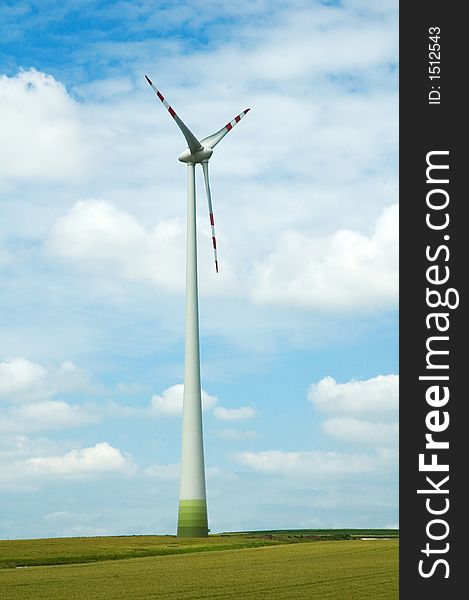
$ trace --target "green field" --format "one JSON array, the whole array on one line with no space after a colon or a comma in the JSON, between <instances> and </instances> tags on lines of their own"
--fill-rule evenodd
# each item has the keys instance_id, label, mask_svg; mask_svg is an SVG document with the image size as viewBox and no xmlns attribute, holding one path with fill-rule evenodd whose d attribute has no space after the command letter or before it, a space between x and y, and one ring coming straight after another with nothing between
<instances>
[{"instance_id":1,"label":"green field","mask_svg":"<svg viewBox=\"0 0 469 600\"><path fill-rule=\"evenodd\" d=\"M398 600L398 539L359 540L355 539L322 541L317 534L291 532L215 535L207 539L181 540L171 536L139 536L0 541L0 587L2 600L94 600L150 600L228 599L233 598L306 600L311 599L362 600Z\"/></svg>"}]
</instances>

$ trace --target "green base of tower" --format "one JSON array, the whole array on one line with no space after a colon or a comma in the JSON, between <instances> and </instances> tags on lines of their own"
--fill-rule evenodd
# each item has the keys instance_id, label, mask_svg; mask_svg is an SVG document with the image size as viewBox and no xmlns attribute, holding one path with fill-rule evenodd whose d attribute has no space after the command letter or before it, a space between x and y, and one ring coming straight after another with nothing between
<instances>
[{"instance_id":1,"label":"green base of tower","mask_svg":"<svg viewBox=\"0 0 469 600\"><path fill-rule=\"evenodd\" d=\"M177 537L208 537L208 529L207 508L205 500L180 500L179 505Z\"/></svg>"}]
</instances>

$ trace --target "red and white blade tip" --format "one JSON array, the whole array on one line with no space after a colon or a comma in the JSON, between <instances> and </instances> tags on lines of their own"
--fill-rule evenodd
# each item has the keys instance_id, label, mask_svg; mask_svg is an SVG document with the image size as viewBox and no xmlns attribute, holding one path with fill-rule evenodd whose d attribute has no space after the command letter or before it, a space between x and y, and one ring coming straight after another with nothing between
<instances>
[{"instance_id":1,"label":"red and white blade tip","mask_svg":"<svg viewBox=\"0 0 469 600\"><path fill-rule=\"evenodd\" d=\"M149 85L153 85L152 82L146 74L145 77L146 79L149 84Z\"/></svg>"},{"instance_id":2,"label":"red and white blade tip","mask_svg":"<svg viewBox=\"0 0 469 600\"><path fill-rule=\"evenodd\" d=\"M225 125L225 128L228 132L250 111L250 108L247 108L233 119L233 120L229 122Z\"/></svg>"}]
</instances>

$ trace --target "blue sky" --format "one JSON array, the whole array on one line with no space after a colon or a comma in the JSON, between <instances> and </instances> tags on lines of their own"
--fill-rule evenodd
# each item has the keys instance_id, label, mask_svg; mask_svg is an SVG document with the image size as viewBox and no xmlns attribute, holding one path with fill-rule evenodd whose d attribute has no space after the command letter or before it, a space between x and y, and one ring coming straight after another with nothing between
<instances>
[{"instance_id":1,"label":"blue sky","mask_svg":"<svg viewBox=\"0 0 469 600\"><path fill-rule=\"evenodd\" d=\"M210 527L213 531L293 527L380 527L397 525L397 3L360 0L345 2L91 2L6 2L0 9L0 270L3 288L0 309L0 538L106 534L174 533L176 525L180 442L184 325L185 170L176 159L186 142L143 79L148 74L198 137L210 135L247 106L252 111L217 147L210 164L221 273L214 274L208 217L200 173L198 206L202 375L205 402L204 421Z\"/></svg>"}]
</instances>

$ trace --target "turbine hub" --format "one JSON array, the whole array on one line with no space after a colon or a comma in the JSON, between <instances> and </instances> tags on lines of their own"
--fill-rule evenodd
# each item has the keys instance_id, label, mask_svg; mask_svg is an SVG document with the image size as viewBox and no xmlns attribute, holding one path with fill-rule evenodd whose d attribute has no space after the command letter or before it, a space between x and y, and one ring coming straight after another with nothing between
<instances>
[{"instance_id":1,"label":"turbine hub","mask_svg":"<svg viewBox=\"0 0 469 600\"><path fill-rule=\"evenodd\" d=\"M202 149L192 154L189 148L188 148L183 152L179 155L178 160L182 162L189 163L194 163L192 164L200 163L209 159L214 151L208 146L203 146Z\"/></svg>"}]
</instances>

